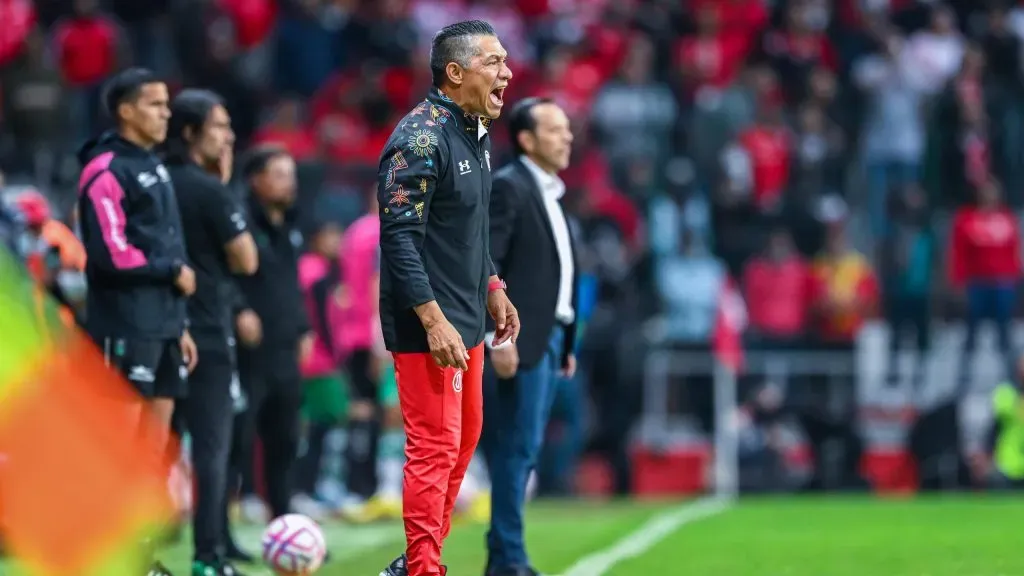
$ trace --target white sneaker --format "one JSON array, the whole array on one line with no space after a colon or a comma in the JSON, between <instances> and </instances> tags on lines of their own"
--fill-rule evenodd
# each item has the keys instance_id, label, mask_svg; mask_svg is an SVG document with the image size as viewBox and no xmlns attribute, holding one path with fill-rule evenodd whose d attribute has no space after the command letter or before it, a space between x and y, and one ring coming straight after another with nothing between
<instances>
[{"instance_id":1,"label":"white sneaker","mask_svg":"<svg viewBox=\"0 0 1024 576\"><path fill-rule=\"evenodd\" d=\"M254 524L263 525L270 521L270 512L266 505L258 496L250 495L242 498L239 503L240 515L243 521Z\"/></svg>"},{"instance_id":2,"label":"white sneaker","mask_svg":"<svg viewBox=\"0 0 1024 576\"><path fill-rule=\"evenodd\" d=\"M328 517L327 509L320 503L305 493L295 494L291 500L290 505L291 509L296 513L304 515L315 521L322 521Z\"/></svg>"}]
</instances>

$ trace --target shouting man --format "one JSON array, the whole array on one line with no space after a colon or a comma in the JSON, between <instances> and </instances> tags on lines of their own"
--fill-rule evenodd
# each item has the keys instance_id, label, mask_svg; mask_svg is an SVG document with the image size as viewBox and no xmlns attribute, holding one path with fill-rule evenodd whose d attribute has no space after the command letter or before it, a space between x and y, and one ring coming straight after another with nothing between
<instances>
[{"instance_id":1,"label":"shouting man","mask_svg":"<svg viewBox=\"0 0 1024 576\"><path fill-rule=\"evenodd\" d=\"M429 96L404 117L384 148L378 172L381 260L380 283L380 318L387 349L393 353L407 440L403 508L408 553L397 558L380 576L441 576L447 571L440 563L442 543L450 531L451 516L463 478L477 446L482 426L482 382L485 309L495 320L497 342L514 341L519 333L519 315L508 299L489 255L490 147L487 126L501 113L504 91L512 75L506 63L507 54L489 23L468 20L445 27L433 37L430 60L433 84Z\"/></svg>"}]
</instances>

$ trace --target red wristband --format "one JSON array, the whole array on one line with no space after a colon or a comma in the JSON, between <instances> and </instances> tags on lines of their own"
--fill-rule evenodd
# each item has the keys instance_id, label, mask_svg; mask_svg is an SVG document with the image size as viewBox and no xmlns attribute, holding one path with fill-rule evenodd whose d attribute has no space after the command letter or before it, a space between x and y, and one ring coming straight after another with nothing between
<instances>
[{"instance_id":1,"label":"red wristband","mask_svg":"<svg viewBox=\"0 0 1024 576\"><path fill-rule=\"evenodd\" d=\"M500 279L495 281L491 281L488 286L488 293L492 292L496 290L506 290L507 287L506 284L503 280Z\"/></svg>"}]
</instances>

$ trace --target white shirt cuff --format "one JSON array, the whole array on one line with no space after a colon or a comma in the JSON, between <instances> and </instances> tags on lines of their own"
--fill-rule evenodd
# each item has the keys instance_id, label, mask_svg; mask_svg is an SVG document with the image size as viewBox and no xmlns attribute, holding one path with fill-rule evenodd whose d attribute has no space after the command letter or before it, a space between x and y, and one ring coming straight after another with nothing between
<instances>
[{"instance_id":1,"label":"white shirt cuff","mask_svg":"<svg viewBox=\"0 0 1024 576\"><path fill-rule=\"evenodd\" d=\"M512 345L511 339L504 342L496 346L493 345L494 338L495 336L495 332L486 332L484 340L485 344L488 349L502 349Z\"/></svg>"}]
</instances>

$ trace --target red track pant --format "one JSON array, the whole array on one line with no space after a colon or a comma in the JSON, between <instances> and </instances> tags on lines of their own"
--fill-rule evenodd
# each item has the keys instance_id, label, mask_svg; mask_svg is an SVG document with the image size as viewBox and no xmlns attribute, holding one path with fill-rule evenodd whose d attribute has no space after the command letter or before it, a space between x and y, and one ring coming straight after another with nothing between
<instances>
[{"instance_id":1,"label":"red track pant","mask_svg":"<svg viewBox=\"0 0 1024 576\"><path fill-rule=\"evenodd\" d=\"M408 576L438 576L443 542L450 532L452 514L461 485L476 448L481 432L483 416L482 386L483 344L470 349L469 370L464 373L460 369L438 367L429 353L394 353L396 376L406 436L406 461L404 472L403 516L407 541Z\"/></svg>"}]
</instances>

